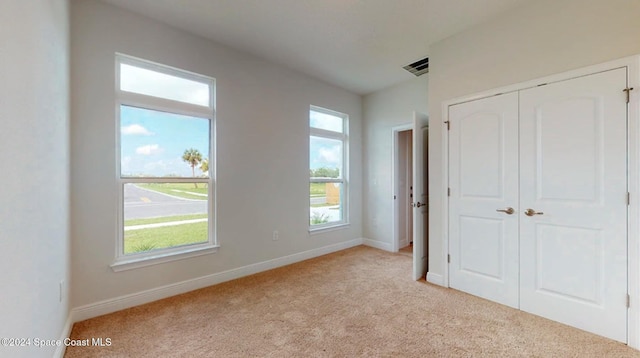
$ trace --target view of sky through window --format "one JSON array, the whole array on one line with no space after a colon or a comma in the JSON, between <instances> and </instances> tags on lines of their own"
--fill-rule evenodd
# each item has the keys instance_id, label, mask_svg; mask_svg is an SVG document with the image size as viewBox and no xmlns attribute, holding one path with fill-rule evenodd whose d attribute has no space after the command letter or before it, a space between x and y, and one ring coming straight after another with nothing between
<instances>
[{"instance_id":1,"label":"view of sky through window","mask_svg":"<svg viewBox=\"0 0 640 358\"><path fill-rule=\"evenodd\" d=\"M310 130L309 143L309 171L310 175L309 194L309 223L311 227L323 227L346 221L346 179L345 166L346 126L346 116L329 110L311 106L309 121Z\"/></svg>"},{"instance_id":2,"label":"view of sky through window","mask_svg":"<svg viewBox=\"0 0 640 358\"><path fill-rule=\"evenodd\" d=\"M311 136L310 139L310 169L326 168L338 170L342 168L342 161L343 157L342 150L343 142L340 140Z\"/></svg>"},{"instance_id":3,"label":"view of sky through window","mask_svg":"<svg viewBox=\"0 0 640 358\"><path fill-rule=\"evenodd\" d=\"M134 177L144 176L151 177L166 177L170 176L181 177L199 177L207 175L199 167L193 168L181 158L186 150L193 148L199 151L203 159L209 157L210 129L210 121L206 119L186 116L122 105L121 110L121 172L123 176Z\"/></svg>"}]
</instances>

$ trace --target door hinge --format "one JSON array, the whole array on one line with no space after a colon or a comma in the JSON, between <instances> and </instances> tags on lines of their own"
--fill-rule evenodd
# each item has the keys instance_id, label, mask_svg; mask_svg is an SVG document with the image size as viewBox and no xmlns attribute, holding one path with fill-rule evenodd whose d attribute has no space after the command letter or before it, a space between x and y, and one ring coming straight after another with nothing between
<instances>
[{"instance_id":1,"label":"door hinge","mask_svg":"<svg viewBox=\"0 0 640 358\"><path fill-rule=\"evenodd\" d=\"M447 130L450 130L450 121L446 121L444 122L447 126Z\"/></svg>"},{"instance_id":2,"label":"door hinge","mask_svg":"<svg viewBox=\"0 0 640 358\"><path fill-rule=\"evenodd\" d=\"M627 88L622 91L626 93L626 103L630 103L630 92L635 89L632 87L628 88Z\"/></svg>"},{"instance_id":3,"label":"door hinge","mask_svg":"<svg viewBox=\"0 0 640 358\"><path fill-rule=\"evenodd\" d=\"M447 262L450 263L451 262L451 258L449 253L447 256Z\"/></svg>"},{"instance_id":4,"label":"door hinge","mask_svg":"<svg viewBox=\"0 0 640 358\"><path fill-rule=\"evenodd\" d=\"M626 296L626 307L629 308L630 308L630 296L628 293Z\"/></svg>"},{"instance_id":5,"label":"door hinge","mask_svg":"<svg viewBox=\"0 0 640 358\"><path fill-rule=\"evenodd\" d=\"M630 194L631 193L627 192L627 204L629 207L630 203Z\"/></svg>"},{"instance_id":6,"label":"door hinge","mask_svg":"<svg viewBox=\"0 0 640 358\"><path fill-rule=\"evenodd\" d=\"M451 194L451 190L449 187L447 190L447 196L450 196Z\"/></svg>"},{"instance_id":7,"label":"door hinge","mask_svg":"<svg viewBox=\"0 0 640 358\"><path fill-rule=\"evenodd\" d=\"M396 195L395 196L394 194L393 199L396 200Z\"/></svg>"}]
</instances>

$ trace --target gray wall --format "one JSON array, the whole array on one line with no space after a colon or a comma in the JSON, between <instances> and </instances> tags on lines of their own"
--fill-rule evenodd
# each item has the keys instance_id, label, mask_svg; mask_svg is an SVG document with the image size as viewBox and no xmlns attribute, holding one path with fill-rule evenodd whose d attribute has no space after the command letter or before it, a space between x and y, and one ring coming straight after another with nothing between
<instances>
[{"instance_id":1,"label":"gray wall","mask_svg":"<svg viewBox=\"0 0 640 358\"><path fill-rule=\"evenodd\" d=\"M68 29L68 3L63 0L46 1L0 1L0 21L3 37L0 48L0 166L4 169L0 186L0 303L0 337L60 339L68 315L69 253L69 125L68 104L69 98L68 73L69 60ZM30 347L12 348L0 347L0 355L9 357L52 357L56 347L36 348L33 341ZM59 284L64 281L61 302Z\"/></svg>"},{"instance_id":2,"label":"gray wall","mask_svg":"<svg viewBox=\"0 0 640 358\"><path fill-rule=\"evenodd\" d=\"M73 260L72 305L78 307L313 249L362 238L362 188L361 97L312 78L235 51L152 20L94 0L72 1L71 23L72 95L72 194L71 199ZM114 55L116 51L216 78L217 106L217 231L220 248L219 253L116 273L109 268L114 259L117 231L116 140L114 82ZM350 116L350 227L315 235L308 234L308 113L311 104L346 113ZM280 240L272 241L272 230L280 230Z\"/></svg>"},{"instance_id":3,"label":"gray wall","mask_svg":"<svg viewBox=\"0 0 640 358\"><path fill-rule=\"evenodd\" d=\"M364 183L364 214L367 219L363 229L365 238L370 239L375 246L391 248L393 238L392 227L393 214L392 165L392 149L393 145L392 132L393 127L412 123L414 110L428 115L427 96L427 89L429 85L429 75L423 75L400 84L365 96L363 103L363 111L366 119L364 123L365 166Z\"/></svg>"},{"instance_id":4,"label":"gray wall","mask_svg":"<svg viewBox=\"0 0 640 358\"><path fill-rule=\"evenodd\" d=\"M442 147L443 125L442 101L507 85L640 53L640 20L640 2L635 0L542 0L529 2L524 6L504 14L486 23L434 44L430 50L430 82L428 99L430 104L429 169L431 174L430 189L430 231L429 272L438 275L443 273L443 220L446 215L441 211L445 194L442 177L445 154Z\"/></svg>"}]
</instances>

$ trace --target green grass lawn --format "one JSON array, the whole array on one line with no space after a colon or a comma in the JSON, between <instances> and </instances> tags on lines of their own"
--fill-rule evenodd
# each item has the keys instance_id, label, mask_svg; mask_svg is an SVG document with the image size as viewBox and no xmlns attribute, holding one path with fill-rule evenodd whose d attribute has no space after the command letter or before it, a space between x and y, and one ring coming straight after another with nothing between
<instances>
[{"instance_id":1,"label":"green grass lawn","mask_svg":"<svg viewBox=\"0 0 640 358\"><path fill-rule=\"evenodd\" d=\"M127 226L141 225L167 222L189 220L207 218L208 214L204 213L202 214L196 214L175 216L159 217L154 218L136 219L126 220L124 224L125 228Z\"/></svg>"},{"instance_id":2,"label":"green grass lawn","mask_svg":"<svg viewBox=\"0 0 640 358\"><path fill-rule=\"evenodd\" d=\"M321 197L326 196L326 184L324 183L310 183L310 196L313 197Z\"/></svg>"},{"instance_id":3,"label":"green grass lawn","mask_svg":"<svg viewBox=\"0 0 640 358\"><path fill-rule=\"evenodd\" d=\"M194 183L140 183L135 184L141 188L155 191L182 198L200 200L207 200L207 196L201 196L189 194L188 192L202 194L208 194L208 188L206 183L198 183L198 188L195 187Z\"/></svg>"},{"instance_id":4,"label":"green grass lawn","mask_svg":"<svg viewBox=\"0 0 640 358\"><path fill-rule=\"evenodd\" d=\"M138 230L125 231L124 244L124 248L125 254L129 254L134 253L177 246L206 242L208 239L208 222L198 222L200 223L184 224L180 225Z\"/></svg>"}]
</instances>

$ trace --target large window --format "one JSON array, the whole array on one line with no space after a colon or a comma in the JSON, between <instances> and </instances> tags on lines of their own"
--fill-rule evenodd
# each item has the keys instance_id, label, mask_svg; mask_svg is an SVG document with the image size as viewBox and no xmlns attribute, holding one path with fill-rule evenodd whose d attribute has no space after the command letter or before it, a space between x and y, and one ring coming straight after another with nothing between
<instances>
[{"instance_id":1,"label":"large window","mask_svg":"<svg viewBox=\"0 0 640 358\"><path fill-rule=\"evenodd\" d=\"M348 184L347 180L348 136L347 132L348 116L334 111L312 106L310 110L310 142L309 146L310 182L310 226L311 230L341 225L348 223Z\"/></svg>"},{"instance_id":2,"label":"large window","mask_svg":"<svg viewBox=\"0 0 640 358\"><path fill-rule=\"evenodd\" d=\"M141 262L153 263L205 253L215 249L215 206L214 103L214 79L122 55L116 55L116 78L118 158L118 171L120 206L120 221L115 270L138 266Z\"/></svg>"}]
</instances>

